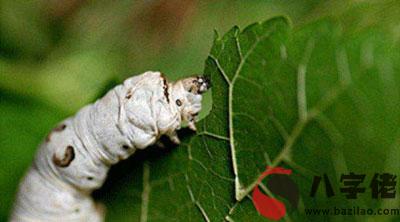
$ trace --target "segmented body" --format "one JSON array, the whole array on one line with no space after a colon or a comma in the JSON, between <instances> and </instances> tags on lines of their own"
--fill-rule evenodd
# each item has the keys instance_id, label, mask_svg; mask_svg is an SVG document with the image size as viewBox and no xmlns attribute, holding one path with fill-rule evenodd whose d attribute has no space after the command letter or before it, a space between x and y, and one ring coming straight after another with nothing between
<instances>
[{"instance_id":1,"label":"segmented body","mask_svg":"<svg viewBox=\"0 0 400 222\"><path fill-rule=\"evenodd\" d=\"M49 134L41 145L34 161L22 182L11 217L11 221L102 221L104 217L103 212L97 208L90 195L92 191L102 186L105 180L110 166L130 156L138 149L143 149L153 144L163 135L168 135L174 143L180 142L175 133L183 121L188 121L190 126L194 129L194 116L201 110L201 93L209 88L208 82L200 77L194 77L173 83L168 83L164 76L158 72L147 72L143 74L128 79L122 84L117 86L93 104L84 107L73 117L66 119Z\"/></svg>"}]
</instances>

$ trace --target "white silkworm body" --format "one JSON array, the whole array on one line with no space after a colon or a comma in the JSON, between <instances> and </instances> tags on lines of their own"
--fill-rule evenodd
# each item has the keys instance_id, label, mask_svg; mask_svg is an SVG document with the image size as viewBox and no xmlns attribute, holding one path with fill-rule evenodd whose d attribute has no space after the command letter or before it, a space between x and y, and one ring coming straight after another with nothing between
<instances>
[{"instance_id":1,"label":"white silkworm body","mask_svg":"<svg viewBox=\"0 0 400 222\"><path fill-rule=\"evenodd\" d=\"M209 82L203 77L191 77L169 84L161 72L149 72L129 78L122 84L109 91L105 96L94 103L83 108L74 116L65 120L50 133L40 146L33 163L21 183L10 221L103 221L104 217L101 208L97 207L90 195L93 190L101 187L105 180L110 166L123 159L127 158L138 149L143 149L155 143L162 135L167 135L174 143L180 143L175 130L180 128L182 122L186 121L191 129L195 130L194 120L201 108L202 93L209 89Z\"/></svg>"}]
</instances>

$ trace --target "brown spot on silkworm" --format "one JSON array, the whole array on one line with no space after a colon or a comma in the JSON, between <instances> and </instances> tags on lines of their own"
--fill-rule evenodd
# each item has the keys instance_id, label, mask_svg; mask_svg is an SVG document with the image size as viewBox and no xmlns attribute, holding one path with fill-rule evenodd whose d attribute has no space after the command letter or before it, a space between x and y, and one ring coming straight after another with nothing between
<instances>
[{"instance_id":1,"label":"brown spot on silkworm","mask_svg":"<svg viewBox=\"0 0 400 222\"><path fill-rule=\"evenodd\" d=\"M53 131L58 132L59 132L63 131L66 127L66 125L64 124L62 124L53 129Z\"/></svg>"},{"instance_id":2,"label":"brown spot on silkworm","mask_svg":"<svg viewBox=\"0 0 400 222\"><path fill-rule=\"evenodd\" d=\"M75 156L74 148L73 147L69 145L70 146L67 146L65 151L63 159L60 160L56 155L57 154L53 154L53 159L52 157L53 162L56 166L64 168L69 166L72 161L74 160Z\"/></svg>"},{"instance_id":3,"label":"brown spot on silkworm","mask_svg":"<svg viewBox=\"0 0 400 222\"><path fill-rule=\"evenodd\" d=\"M177 99L176 101L176 105L181 106L182 104L181 100Z\"/></svg>"},{"instance_id":4,"label":"brown spot on silkworm","mask_svg":"<svg viewBox=\"0 0 400 222\"><path fill-rule=\"evenodd\" d=\"M166 77L165 78L164 74L161 73L161 77L163 81L163 83L164 95L168 103L170 102L169 97L168 87L168 83Z\"/></svg>"},{"instance_id":5,"label":"brown spot on silkworm","mask_svg":"<svg viewBox=\"0 0 400 222\"><path fill-rule=\"evenodd\" d=\"M91 180L89 181L93 180L93 177L87 177L87 180Z\"/></svg>"},{"instance_id":6,"label":"brown spot on silkworm","mask_svg":"<svg viewBox=\"0 0 400 222\"><path fill-rule=\"evenodd\" d=\"M123 145L122 147L124 150L128 150L129 148L129 146L128 145Z\"/></svg>"},{"instance_id":7,"label":"brown spot on silkworm","mask_svg":"<svg viewBox=\"0 0 400 222\"><path fill-rule=\"evenodd\" d=\"M53 128L51 132L47 135L45 141L48 142L50 141L52 133L56 132L60 132L64 130L65 130L66 126L65 124L61 124L57 126L58 127Z\"/></svg>"},{"instance_id":8,"label":"brown spot on silkworm","mask_svg":"<svg viewBox=\"0 0 400 222\"><path fill-rule=\"evenodd\" d=\"M132 93L130 89L127 93L127 95L125 97L126 99L130 99L132 97Z\"/></svg>"}]
</instances>

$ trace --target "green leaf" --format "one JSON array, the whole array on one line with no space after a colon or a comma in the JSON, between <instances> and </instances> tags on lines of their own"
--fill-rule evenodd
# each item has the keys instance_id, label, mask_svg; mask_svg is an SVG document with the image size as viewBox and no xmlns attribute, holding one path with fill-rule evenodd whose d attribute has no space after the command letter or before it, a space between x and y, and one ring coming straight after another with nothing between
<instances>
[{"instance_id":1,"label":"green leaf","mask_svg":"<svg viewBox=\"0 0 400 222\"><path fill-rule=\"evenodd\" d=\"M387 39L378 29L367 29L354 32L343 32L339 22L327 19L306 26L293 32L286 18L278 17L262 23L253 24L241 31L235 26L221 38L216 37L205 67L205 72L211 76L213 87L213 102L212 109L208 116L198 123L198 131L196 135L181 131L182 145L167 150L151 149L138 155L131 160L112 170L111 175L113 183L108 183L99 194L99 198L108 205L108 220L130 221L134 218L139 221L222 221L266 221L256 211L249 197L257 179L267 166L283 166L294 170L290 177L299 187L301 199L298 208L290 208L285 220L303 221L340 220L356 220L347 216L305 216L304 208L350 208L356 206L374 209L383 208L398 208L400 204L393 199L376 200L371 197L370 182L375 173L400 173L399 162L398 126L400 119L400 72L398 47ZM341 190L340 176L351 172L367 175L361 186L366 188L365 193L359 194L357 200L347 200ZM328 174L336 195L328 199L322 186L314 198L309 195L313 177ZM382 220L393 220L395 216L362 216ZM127 176L119 172L128 169L135 171ZM125 209L120 203L128 204L131 208Z\"/></svg>"},{"instance_id":2,"label":"green leaf","mask_svg":"<svg viewBox=\"0 0 400 222\"><path fill-rule=\"evenodd\" d=\"M256 104L262 100L269 109L262 115L244 107L238 112L233 105L233 129L240 133L233 132L233 138L239 142L235 145L239 185L244 186L243 195L239 195L239 199L251 190L260 171L265 169L261 159L264 155L269 163L274 166L281 165L294 169L294 174L291 178L297 182L301 192L301 205L288 216L297 221L301 218L305 220L356 220L352 217L329 216L304 216L304 208L351 208L355 206L374 209L383 208L398 208L399 204L393 199L372 199L370 183L375 173L399 174L398 131L397 126L400 120L399 99L400 69L396 62L399 58L398 47L389 41L377 30L366 30L355 33L344 33L337 22L325 20L309 25L289 35L289 41L282 40L279 44L285 49L285 54L276 50L277 44L260 49L249 60L246 71L241 75L248 75L251 80L257 79L255 74L259 69L265 79L256 81L261 85L262 96L249 98L263 98L253 102L246 107L263 107ZM361 193L356 200L347 200L338 188L345 186L340 181L340 176L350 172L367 175L360 187L366 187L365 193ZM329 176L336 195L330 198L326 197L321 183L317 197L310 197L313 176L321 176L325 173ZM249 212L254 211L248 199L236 205L229 218L233 220L244 221L253 218ZM392 220L394 216L368 216L373 219ZM272 56L263 64L253 62L262 60L267 56ZM266 141L264 145L256 146L253 141ZM244 90L237 94L245 97L249 92ZM252 125L257 125L256 129L249 131ZM270 125L276 129L264 128Z\"/></svg>"}]
</instances>

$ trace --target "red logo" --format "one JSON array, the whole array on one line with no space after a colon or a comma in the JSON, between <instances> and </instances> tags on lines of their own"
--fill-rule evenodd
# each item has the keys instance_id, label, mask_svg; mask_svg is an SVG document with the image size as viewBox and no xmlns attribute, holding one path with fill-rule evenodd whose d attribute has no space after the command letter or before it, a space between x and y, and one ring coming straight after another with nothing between
<instances>
[{"instance_id":1,"label":"red logo","mask_svg":"<svg viewBox=\"0 0 400 222\"><path fill-rule=\"evenodd\" d=\"M269 219L278 220L285 216L286 212L286 207L284 203L274 198L270 197L263 193L259 190L258 186L264 178L270 175L281 175L278 180L273 181L272 178L267 184L268 189L273 193L276 193L286 197L290 201L292 205L296 206L299 198L299 194L298 189L294 182L289 179L286 175L290 175L292 172L292 170L280 167L276 167L272 168L268 166L266 170L261 175L258 179L255 187L252 194L253 203L258 212L263 216Z\"/></svg>"}]
</instances>

